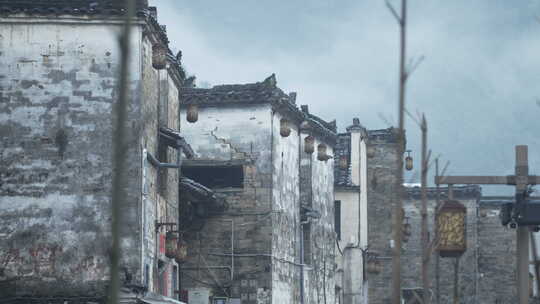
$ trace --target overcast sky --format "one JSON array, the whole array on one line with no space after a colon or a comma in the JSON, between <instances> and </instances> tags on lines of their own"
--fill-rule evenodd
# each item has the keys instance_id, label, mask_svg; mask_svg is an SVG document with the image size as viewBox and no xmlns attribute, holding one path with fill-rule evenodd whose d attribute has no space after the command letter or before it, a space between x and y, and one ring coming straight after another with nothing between
<instances>
[{"instance_id":1,"label":"overcast sky","mask_svg":"<svg viewBox=\"0 0 540 304\"><path fill-rule=\"evenodd\" d=\"M158 7L159 22L167 26L172 48L182 50L184 63L190 73L197 76L199 86L233 83L258 82L275 72L280 87L287 92L298 91L297 104L309 104L311 112L327 120L337 119L341 132L356 116L367 129L385 128L397 123L399 27L382 0L278 0L268 1L242 0L226 1L150 0L151 4ZM540 107L536 101L540 99L540 24L536 19L540 14L540 0L509 1L505 0L465 0L439 1L409 0L408 58L417 58L423 55L425 59L411 77L407 87L406 106L414 116L417 111L426 113L429 126L429 145L435 155L442 154L441 162L451 161L448 173L455 175L501 175L514 174L514 145L529 144L530 174L540 174ZM419 129L408 116L406 122L408 146L417 161L420 156L420 134ZM484 194L513 194L511 187L484 187ZM407 181L417 181L420 176L408 174ZM398 10L400 1L391 0Z\"/></svg>"}]
</instances>

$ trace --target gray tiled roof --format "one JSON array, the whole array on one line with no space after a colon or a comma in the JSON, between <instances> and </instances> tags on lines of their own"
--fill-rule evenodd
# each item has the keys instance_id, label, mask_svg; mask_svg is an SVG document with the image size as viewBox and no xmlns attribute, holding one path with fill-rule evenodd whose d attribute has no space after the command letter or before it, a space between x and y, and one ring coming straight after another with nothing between
<instances>
[{"instance_id":1,"label":"gray tiled roof","mask_svg":"<svg viewBox=\"0 0 540 304\"><path fill-rule=\"evenodd\" d=\"M334 151L334 156L335 160L334 167L334 182L335 186L348 187L352 187L356 186L352 183L351 174L351 168L350 164L351 152L351 147L350 143L351 141L351 137L350 133L343 133L338 135L337 142ZM348 165L347 168L340 168L339 164L341 157L346 157Z\"/></svg>"},{"instance_id":2,"label":"gray tiled roof","mask_svg":"<svg viewBox=\"0 0 540 304\"><path fill-rule=\"evenodd\" d=\"M182 102L188 104L205 104L256 103L281 102L291 103L288 96L280 89L276 85L275 75L272 75L261 82L245 84L219 85L209 88L187 88L181 91Z\"/></svg>"},{"instance_id":3,"label":"gray tiled roof","mask_svg":"<svg viewBox=\"0 0 540 304\"><path fill-rule=\"evenodd\" d=\"M6 14L13 13L44 14L73 14L77 15L81 14L100 15L104 14L109 15L120 15L125 13L125 2L120 0L0 0L0 13ZM148 8L148 0L136 0L137 9L140 10Z\"/></svg>"},{"instance_id":4,"label":"gray tiled roof","mask_svg":"<svg viewBox=\"0 0 540 304\"><path fill-rule=\"evenodd\" d=\"M332 144L335 140L336 134L336 126L335 121L327 122L320 118L298 108L295 102L295 93L288 95L283 92L276 84L276 79L274 73L262 82L243 84L238 84L218 85L211 88L186 88L181 91L180 96L182 103L188 104L211 105L228 105L235 104L239 105L250 104L271 104L275 106L279 109L287 112L299 122L306 121L310 122L310 130L315 132Z\"/></svg>"},{"instance_id":5,"label":"gray tiled roof","mask_svg":"<svg viewBox=\"0 0 540 304\"><path fill-rule=\"evenodd\" d=\"M367 131L368 135L370 141L382 141L390 143L396 143L397 141L397 133L393 127L389 127L391 128L376 130L369 130Z\"/></svg>"}]
</instances>

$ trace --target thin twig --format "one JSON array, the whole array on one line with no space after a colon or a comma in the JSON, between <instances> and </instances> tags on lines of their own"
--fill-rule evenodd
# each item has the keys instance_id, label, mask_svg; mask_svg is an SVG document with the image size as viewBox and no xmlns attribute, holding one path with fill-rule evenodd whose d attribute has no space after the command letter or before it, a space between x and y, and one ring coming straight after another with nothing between
<instances>
[{"instance_id":1,"label":"thin twig","mask_svg":"<svg viewBox=\"0 0 540 304\"><path fill-rule=\"evenodd\" d=\"M421 124L419 120L416 118L405 108L404 110L407 115L415 122L418 126L419 127L421 128Z\"/></svg>"},{"instance_id":2,"label":"thin twig","mask_svg":"<svg viewBox=\"0 0 540 304\"><path fill-rule=\"evenodd\" d=\"M442 154L439 153L434 159L429 162L428 167L429 168L431 168L434 163Z\"/></svg>"},{"instance_id":3,"label":"thin twig","mask_svg":"<svg viewBox=\"0 0 540 304\"><path fill-rule=\"evenodd\" d=\"M116 114L113 137L113 168L112 195L112 216L111 225L112 239L111 262L111 278L109 303L118 304L119 284L119 261L121 254L119 230L120 230L120 221L121 207L125 205L125 174L126 176L125 162L127 149L125 129L127 120L128 94L129 63L132 20L135 14L135 0L126 0L127 10L122 34L119 40L121 51L121 56L119 80L118 84L119 96L116 106Z\"/></svg>"},{"instance_id":4,"label":"thin twig","mask_svg":"<svg viewBox=\"0 0 540 304\"><path fill-rule=\"evenodd\" d=\"M399 24L402 25L402 19L398 14L396 10L394 8L389 2L388 0L385 0L385 3L388 8Z\"/></svg>"},{"instance_id":5,"label":"thin twig","mask_svg":"<svg viewBox=\"0 0 540 304\"><path fill-rule=\"evenodd\" d=\"M394 125L382 112L378 112L377 114L382 121L388 126L390 127Z\"/></svg>"},{"instance_id":6,"label":"thin twig","mask_svg":"<svg viewBox=\"0 0 540 304\"><path fill-rule=\"evenodd\" d=\"M406 71L406 78L408 78L417 68L424 60L426 56L422 55L415 61L417 62L414 62L414 59L411 59L410 63Z\"/></svg>"},{"instance_id":7,"label":"thin twig","mask_svg":"<svg viewBox=\"0 0 540 304\"><path fill-rule=\"evenodd\" d=\"M441 172L440 176L445 177L445 173L450 163L450 161L447 161ZM442 184L441 182L440 184Z\"/></svg>"}]
</instances>

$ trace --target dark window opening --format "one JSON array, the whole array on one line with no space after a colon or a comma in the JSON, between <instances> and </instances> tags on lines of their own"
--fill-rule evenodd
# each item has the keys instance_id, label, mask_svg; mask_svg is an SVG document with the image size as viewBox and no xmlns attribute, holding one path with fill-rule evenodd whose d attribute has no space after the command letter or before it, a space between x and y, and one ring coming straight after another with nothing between
<instances>
[{"instance_id":1,"label":"dark window opening","mask_svg":"<svg viewBox=\"0 0 540 304\"><path fill-rule=\"evenodd\" d=\"M150 265L146 264L144 270L144 281L145 287L149 287L149 282L150 284L149 280L150 276L149 271L149 266Z\"/></svg>"},{"instance_id":2,"label":"dark window opening","mask_svg":"<svg viewBox=\"0 0 540 304\"><path fill-rule=\"evenodd\" d=\"M163 196L165 196L167 191L168 170L164 168L161 168L158 173L158 181L157 181L159 193ZM161 137L159 137L158 142L158 153L157 157L159 161L160 162L164 163L168 163L168 147L165 142Z\"/></svg>"},{"instance_id":3,"label":"dark window opening","mask_svg":"<svg viewBox=\"0 0 540 304\"><path fill-rule=\"evenodd\" d=\"M303 231L302 229L303 235L303 263L309 265L311 264L311 223L305 223L307 224L303 224Z\"/></svg>"},{"instance_id":4,"label":"dark window opening","mask_svg":"<svg viewBox=\"0 0 540 304\"><path fill-rule=\"evenodd\" d=\"M181 174L209 188L243 188L244 175L243 166L183 166Z\"/></svg>"},{"instance_id":5,"label":"dark window opening","mask_svg":"<svg viewBox=\"0 0 540 304\"><path fill-rule=\"evenodd\" d=\"M178 280L178 270L177 266L175 266L173 267L172 278L172 296L174 299L178 299L178 288L177 284Z\"/></svg>"},{"instance_id":6,"label":"dark window opening","mask_svg":"<svg viewBox=\"0 0 540 304\"><path fill-rule=\"evenodd\" d=\"M335 230L337 237L338 240L341 240L341 201L335 201L334 204L334 216L335 214L334 220Z\"/></svg>"},{"instance_id":7,"label":"dark window opening","mask_svg":"<svg viewBox=\"0 0 540 304\"><path fill-rule=\"evenodd\" d=\"M158 263L157 273L158 277L158 293L166 296L167 281L166 277L165 264L163 261L159 260Z\"/></svg>"}]
</instances>

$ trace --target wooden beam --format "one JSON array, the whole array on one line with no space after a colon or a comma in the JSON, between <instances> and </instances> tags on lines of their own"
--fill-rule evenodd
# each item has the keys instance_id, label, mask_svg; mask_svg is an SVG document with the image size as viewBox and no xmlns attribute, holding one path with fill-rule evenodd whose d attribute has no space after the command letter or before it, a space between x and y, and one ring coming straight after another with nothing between
<instances>
[{"instance_id":1,"label":"wooden beam","mask_svg":"<svg viewBox=\"0 0 540 304\"><path fill-rule=\"evenodd\" d=\"M535 176L529 175L528 178L528 184L533 185L540 184L540 176Z\"/></svg>"},{"instance_id":2,"label":"wooden beam","mask_svg":"<svg viewBox=\"0 0 540 304\"><path fill-rule=\"evenodd\" d=\"M435 184L502 184L507 185L511 184L514 179L513 176L440 176L435 178Z\"/></svg>"}]
</instances>

